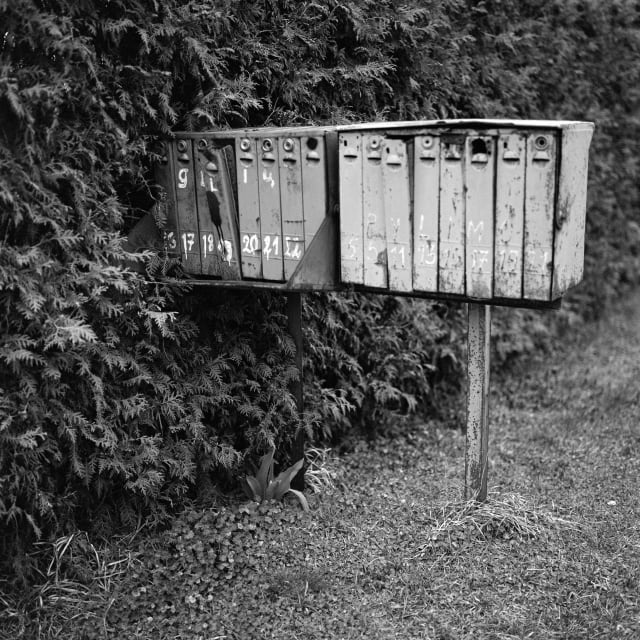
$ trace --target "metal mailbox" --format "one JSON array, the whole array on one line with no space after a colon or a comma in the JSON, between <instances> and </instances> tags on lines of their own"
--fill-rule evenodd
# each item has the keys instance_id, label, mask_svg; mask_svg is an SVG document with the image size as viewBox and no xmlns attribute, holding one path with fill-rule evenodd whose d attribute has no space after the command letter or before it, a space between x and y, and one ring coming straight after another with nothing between
<instances>
[{"instance_id":1,"label":"metal mailbox","mask_svg":"<svg viewBox=\"0 0 640 640\"><path fill-rule=\"evenodd\" d=\"M342 283L399 294L460 299L528 306L549 303L561 297L567 289L580 281L583 271L588 151L593 129L592 123L553 121L456 120L452 121L377 123L339 127L340 274Z\"/></svg>"},{"instance_id":2,"label":"metal mailbox","mask_svg":"<svg viewBox=\"0 0 640 640\"><path fill-rule=\"evenodd\" d=\"M164 144L164 160L158 168L157 179L165 191L164 239L167 251L180 258L186 272L209 282L300 290L353 288L395 294L527 306L550 305L582 278L583 264L588 150L593 129L592 123L553 121L452 120L362 124L346 126L248 129L207 133L178 133Z\"/></svg>"},{"instance_id":3,"label":"metal mailbox","mask_svg":"<svg viewBox=\"0 0 640 640\"><path fill-rule=\"evenodd\" d=\"M301 289L323 289L337 285L337 254L332 211L336 208L331 196L332 169L338 165L331 160L336 156L333 128L300 127L284 129L252 129L204 133L177 133L174 140L163 142L163 159L156 171L156 179L164 189L166 213L161 218L166 221L163 230L166 250L181 261L186 274L211 278L209 284L230 283L249 286L268 285ZM311 243L319 234L324 221L325 227L314 253L308 254Z\"/></svg>"}]
</instances>

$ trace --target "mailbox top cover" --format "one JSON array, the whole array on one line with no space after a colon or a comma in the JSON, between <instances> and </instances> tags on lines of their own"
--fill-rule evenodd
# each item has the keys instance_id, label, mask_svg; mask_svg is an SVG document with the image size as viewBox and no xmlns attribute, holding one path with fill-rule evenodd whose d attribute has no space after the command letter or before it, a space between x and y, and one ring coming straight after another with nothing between
<instances>
[{"instance_id":1,"label":"mailbox top cover","mask_svg":"<svg viewBox=\"0 0 640 640\"><path fill-rule=\"evenodd\" d=\"M336 128L338 132L343 132L363 130L410 130L414 132L419 129L448 128L494 129L514 128L519 129L588 129L593 130L594 126L593 122L560 120L546 120L534 119L528 120L494 119L441 119L439 120L409 121L400 121L361 123L338 126Z\"/></svg>"}]
</instances>

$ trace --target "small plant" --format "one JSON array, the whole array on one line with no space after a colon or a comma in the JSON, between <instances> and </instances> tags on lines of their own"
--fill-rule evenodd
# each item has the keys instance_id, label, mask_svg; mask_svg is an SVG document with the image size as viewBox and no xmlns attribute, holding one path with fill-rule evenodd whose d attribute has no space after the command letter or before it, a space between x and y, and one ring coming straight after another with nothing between
<instances>
[{"instance_id":1,"label":"small plant","mask_svg":"<svg viewBox=\"0 0 640 640\"><path fill-rule=\"evenodd\" d=\"M275 448L272 447L270 451L262 456L260 466L256 476L246 475L245 480L245 487L250 497L258 503L270 500L281 500L289 491L296 497L305 511L309 510L307 501L303 493L290 487L291 481L300 470L305 462L301 459L293 465L280 473L274 480L273 471Z\"/></svg>"},{"instance_id":2,"label":"small plant","mask_svg":"<svg viewBox=\"0 0 640 640\"><path fill-rule=\"evenodd\" d=\"M305 471L305 486L313 493L319 494L321 493L326 494L334 490L340 481L340 475L339 468L334 457L330 455L331 449L327 448L319 448L307 447L305 451L305 455L308 465Z\"/></svg>"}]
</instances>

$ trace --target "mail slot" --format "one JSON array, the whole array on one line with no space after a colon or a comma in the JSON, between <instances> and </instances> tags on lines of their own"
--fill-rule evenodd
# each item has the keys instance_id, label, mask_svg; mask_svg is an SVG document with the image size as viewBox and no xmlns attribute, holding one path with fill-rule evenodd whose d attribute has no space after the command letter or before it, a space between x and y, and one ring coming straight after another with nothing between
<instances>
[{"instance_id":1,"label":"mail slot","mask_svg":"<svg viewBox=\"0 0 640 640\"><path fill-rule=\"evenodd\" d=\"M452 120L363 124L343 126L248 129L199 133L177 132L173 140L164 142L156 179L164 189L163 232L167 254L179 258L186 273L214 285L219 282L302 290L353 288L384 293L531 306L550 304L581 280L583 270L588 149L593 131L592 123L553 121Z\"/></svg>"},{"instance_id":2,"label":"mail slot","mask_svg":"<svg viewBox=\"0 0 640 640\"><path fill-rule=\"evenodd\" d=\"M561 121L458 121L379 123L338 127L340 188L340 273L342 283L395 293L498 302L551 302L581 280L583 270L588 150L593 130L593 124Z\"/></svg>"}]
</instances>

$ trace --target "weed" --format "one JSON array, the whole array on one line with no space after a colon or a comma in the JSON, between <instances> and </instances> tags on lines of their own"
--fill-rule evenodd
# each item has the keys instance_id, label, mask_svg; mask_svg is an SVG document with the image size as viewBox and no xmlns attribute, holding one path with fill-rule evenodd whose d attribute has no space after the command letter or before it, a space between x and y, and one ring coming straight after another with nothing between
<instances>
[{"instance_id":1,"label":"weed","mask_svg":"<svg viewBox=\"0 0 640 640\"><path fill-rule=\"evenodd\" d=\"M330 456L331 449L327 448L311 448L306 449L305 454L307 462L307 467L305 470L305 483L311 492L318 494L325 494L329 493L335 489L340 479L339 465Z\"/></svg>"},{"instance_id":2,"label":"weed","mask_svg":"<svg viewBox=\"0 0 640 640\"><path fill-rule=\"evenodd\" d=\"M297 498L305 512L309 510L307 500L301 492L290 487L291 481L301 469L304 463L303 458L274 478L274 458L275 448L271 448L269 452L262 457L259 469L256 476L246 475L245 480L245 487L250 498L260 503L271 500L280 500L289 492Z\"/></svg>"}]
</instances>

